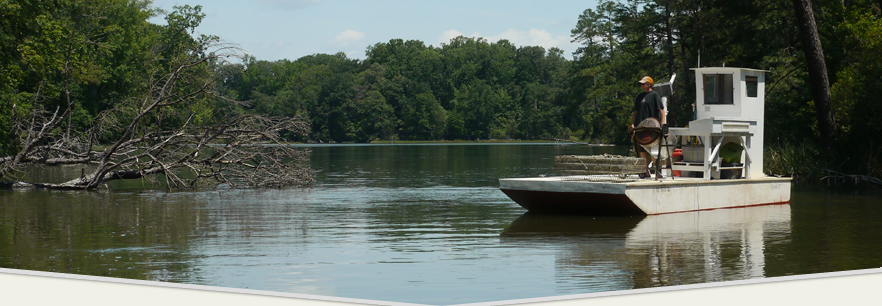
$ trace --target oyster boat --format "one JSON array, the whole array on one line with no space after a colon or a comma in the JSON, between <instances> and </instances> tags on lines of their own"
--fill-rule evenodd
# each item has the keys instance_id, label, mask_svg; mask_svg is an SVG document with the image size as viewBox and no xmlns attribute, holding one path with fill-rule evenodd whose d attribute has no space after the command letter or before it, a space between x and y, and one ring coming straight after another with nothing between
<instances>
[{"instance_id":1,"label":"oyster boat","mask_svg":"<svg viewBox=\"0 0 882 306\"><path fill-rule=\"evenodd\" d=\"M670 127L667 136L656 142L648 151L659 160L655 176L641 177L632 171L616 173L604 172L529 178L503 178L499 180L501 191L530 212L545 213L574 213L594 215L651 215L752 206L790 204L791 178L767 176L763 173L764 109L765 71L753 69L728 67L694 68L696 84L695 119L685 127ZM655 89L662 94L666 110L667 99L672 93L673 77L670 82L655 85Z\"/></svg>"}]
</instances>

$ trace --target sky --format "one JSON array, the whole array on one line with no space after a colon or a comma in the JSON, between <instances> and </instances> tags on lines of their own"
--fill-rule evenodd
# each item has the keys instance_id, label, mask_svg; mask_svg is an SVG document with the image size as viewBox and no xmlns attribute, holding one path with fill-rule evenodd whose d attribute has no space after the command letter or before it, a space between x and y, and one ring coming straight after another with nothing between
<instances>
[{"instance_id":1,"label":"sky","mask_svg":"<svg viewBox=\"0 0 882 306\"><path fill-rule=\"evenodd\" d=\"M187 0L153 0L153 7L171 11L175 5L201 5L205 16L196 34L217 35L225 42L237 44L249 54L260 60L275 61L283 59L295 60L301 57L318 53L333 54L344 52L351 59L365 59L366 47L393 39L418 40L438 48L456 36L481 37L492 43L505 38L518 47L529 46L556 47L562 49L566 58L571 59L577 45L572 43L571 32L582 13L597 6L597 0L454 0L417 1L395 0L215 0L209 1ZM165 24L164 18L153 18L151 22Z\"/></svg>"}]
</instances>

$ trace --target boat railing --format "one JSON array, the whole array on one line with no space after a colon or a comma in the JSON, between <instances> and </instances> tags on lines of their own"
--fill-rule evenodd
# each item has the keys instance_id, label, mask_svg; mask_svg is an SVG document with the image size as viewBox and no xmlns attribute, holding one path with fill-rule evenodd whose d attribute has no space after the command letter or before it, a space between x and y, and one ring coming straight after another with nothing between
<instances>
[{"instance_id":1,"label":"boat railing","mask_svg":"<svg viewBox=\"0 0 882 306\"><path fill-rule=\"evenodd\" d=\"M741 170L745 178L750 178L750 166L752 161L747 149L750 145L751 138L755 132L755 121L740 119L712 119L697 120L690 122L690 126L685 128L670 128L669 133L675 139L682 139L688 137L695 137L700 140L699 154L700 158L693 158L672 163L671 169L675 171L700 173L701 177L707 180L719 175L721 170ZM727 141L736 141L742 148L743 162L724 166L720 157L720 150Z\"/></svg>"}]
</instances>

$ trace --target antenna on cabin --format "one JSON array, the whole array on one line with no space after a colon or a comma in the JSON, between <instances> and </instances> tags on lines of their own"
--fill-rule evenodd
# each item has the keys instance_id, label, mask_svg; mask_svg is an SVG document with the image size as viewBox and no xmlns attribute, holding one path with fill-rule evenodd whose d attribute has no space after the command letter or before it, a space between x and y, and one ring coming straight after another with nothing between
<instances>
[{"instance_id":1,"label":"antenna on cabin","mask_svg":"<svg viewBox=\"0 0 882 306\"><path fill-rule=\"evenodd\" d=\"M701 63L700 65L701 57L701 50L698 50L698 59L697 66L695 67L700 68L701 68Z\"/></svg>"}]
</instances>

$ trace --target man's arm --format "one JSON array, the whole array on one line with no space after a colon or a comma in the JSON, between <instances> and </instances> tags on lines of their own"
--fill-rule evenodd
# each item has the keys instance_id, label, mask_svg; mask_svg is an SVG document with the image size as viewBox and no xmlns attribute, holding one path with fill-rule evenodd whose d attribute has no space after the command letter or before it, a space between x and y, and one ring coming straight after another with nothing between
<instances>
[{"instance_id":1,"label":"man's arm","mask_svg":"<svg viewBox=\"0 0 882 306\"><path fill-rule=\"evenodd\" d=\"M660 108L659 110L660 118L659 118L662 125L666 124L666 113L664 108Z\"/></svg>"},{"instance_id":2,"label":"man's arm","mask_svg":"<svg viewBox=\"0 0 882 306\"><path fill-rule=\"evenodd\" d=\"M632 115L632 123L629 130L634 128L636 123L635 124L637 113L637 111L634 111Z\"/></svg>"}]
</instances>

